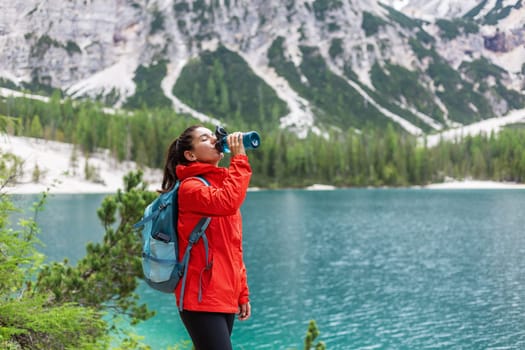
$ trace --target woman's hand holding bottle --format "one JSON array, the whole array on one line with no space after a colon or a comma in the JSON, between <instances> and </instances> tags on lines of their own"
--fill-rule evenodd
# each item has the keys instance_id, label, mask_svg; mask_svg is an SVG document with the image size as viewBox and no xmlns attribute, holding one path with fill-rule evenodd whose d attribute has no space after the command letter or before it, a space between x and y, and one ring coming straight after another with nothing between
<instances>
[{"instance_id":1,"label":"woman's hand holding bottle","mask_svg":"<svg viewBox=\"0 0 525 350\"><path fill-rule=\"evenodd\" d=\"M233 156L240 154L241 155L246 155L245 147L244 146L243 141L243 137L242 132L233 132L235 133L228 134L227 139L228 146Z\"/></svg>"}]
</instances>

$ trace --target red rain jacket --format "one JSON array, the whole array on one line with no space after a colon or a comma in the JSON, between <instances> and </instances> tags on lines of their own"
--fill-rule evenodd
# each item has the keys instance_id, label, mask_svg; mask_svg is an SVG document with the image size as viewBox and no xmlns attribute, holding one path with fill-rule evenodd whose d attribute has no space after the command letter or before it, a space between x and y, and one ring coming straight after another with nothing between
<instances>
[{"instance_id":1,"label":"red rain jacket","mask_svg":"<svg viewBox=\"0 0 525 350\"><path fill-rule=\"evenodd\" d=\"M205 249L202 238L193 246L188 266L183 306L185 310L230 313L239 313L239 305L247 303L249 299L246 271L242 254L242 221L240 208L245 198L252 172L246 155L237 155L232 157L229 168L219 167L210 164L194 162L189 165L178 165L176 169L177 176L182 182L178 192L179 206L178 231L179 235L179 252L181 260L188 243L188 237L199 220L204 216L212 217L206 232L208 240L210 269L206 269ZM175 291L178 306L180 301L180 291L182 283L179 283ZM198 179L192 177L202 175L211 185L207 186ZM200 303L198 296L201 289L202 297Z\"/></svg>"}]
</instances>

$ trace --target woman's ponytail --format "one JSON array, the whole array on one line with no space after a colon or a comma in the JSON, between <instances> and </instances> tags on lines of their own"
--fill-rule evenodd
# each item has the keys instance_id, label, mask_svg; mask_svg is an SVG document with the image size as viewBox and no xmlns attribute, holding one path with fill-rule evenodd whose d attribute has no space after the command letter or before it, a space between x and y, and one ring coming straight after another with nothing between
<instances>
[{"instance_id":1,"label":"woman's ponytail","mask_svg":"<svg viewBox=\"0 0 525 350\"><path fill-rule=\"evenodd\" d=\"M176 168L178 164L186 165L190 162L184 157L184 152L193 149L193 132L198 128L202 126L198 125L194 125L189 127L177 138L171 143L168 149L164 166L164 171L162 183L161 192L166 192L172 189L176 182L177 181Z\"/></svg>"}]
</instances>

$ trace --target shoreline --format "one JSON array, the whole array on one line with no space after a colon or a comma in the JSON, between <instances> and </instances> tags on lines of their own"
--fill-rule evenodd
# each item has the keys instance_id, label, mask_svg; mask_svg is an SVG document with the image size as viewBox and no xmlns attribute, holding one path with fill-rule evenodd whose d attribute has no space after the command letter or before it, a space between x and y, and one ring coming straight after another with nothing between
<instances>
[{"instance_id":1,"label":"shoreline","mask_svg":"<svg viewBox=\"0 0 525 350\"><path fill-rule=\"evenodd\" d=\"M135 163L129 161L119 162L112 157L109 151L103 150L85 157L70 144L33 138L5 135L0 141L0 148L2 152L11 153L19 157L22 161L23 174L17 179L21 181L13 186L5 186L2 191L9 194L38 194L47 191L51 194L110 194L124 188L123 177L131 171L142 169L143 173L143 180L149 184L148 190L155 191L161 187L162 173L161 169L153 169L139 166ZM525 184L468 179L464 180L457 180L446 178L444 183L436 183L423 186L409 186L404 188L442 190L497 189L525 189ZM313 184L302 189L312 191L331 191L339 188L330 184ZM86 168L95 174L96 182L85 179ZM39 183L32 182L36 168L39 174ZM250 187L248 191L258 191L267 189L256 187ZM367 187L371 188L397 188L395 187Z\"/></svg>"},{"instance_id":2,"label":"shoreline","mask_svg":"<svg viewBox=\"0 0 525 350\"><path fill-rule=\"evenodd\" d=\"M106 186L92 183L69 181L55 185L33 184L18 184L15 186L7 186L3 188L4 192L10 195L22 195L39 194L46 191L50 194L112 194L116 193L118 189L123 189L123 185L115 187ZM525 184L490 181L465 180L463 181L452 181L421 186L395 187L356 187L352 189L403 189L426 190L525 190ZM316 184L302 188L298 188L298 190L313 191L332 191L340 189L347 189L350 187L337 187L330 185L324 185ZM269 189L258 187L249 187L247 191L252 192L265 191ZM153 192L157 190L161 186L151 185L147 189Z\"/></svg>"},{"instance_id":3,"label":"shoreline","mask_svg":"<svg viewBox=\"0 0 525 350\"><path fill-rule=\"evenodd\" d=\"M49 190L49 193L64 194L102 193L116 193L117 189L124 188L123 178L131 171L143 170L143 180L149 184L148 189L154 191L159 188L162 180L162 170L139 166L131 161L118 162L107 150L99 150L86 157L71 144L55 141L8 135L4 135L0 141L0 152L15 154L21 161L21 175L17 177L17 183L4 187L3 191L10 194L35 194ZM92 180L86 180L88 172ZM38 182L33 180L38 175Z\"/></svg>"},{"instance_id":4,"label":"shoreline","mask_svg":"<svg viewBox=\"0 0 525 350\"><path fill-rule=\"evenodd\" d=\"M455 181L451 181L442 183L437 183L424 186L420 187L424 189L442 190L471 190L480 189L495 190L504 189L508 190L515 189L525 189L525 184L506 182L489 181L475 180L459 180Z\"/></svg>"}]
</instances>

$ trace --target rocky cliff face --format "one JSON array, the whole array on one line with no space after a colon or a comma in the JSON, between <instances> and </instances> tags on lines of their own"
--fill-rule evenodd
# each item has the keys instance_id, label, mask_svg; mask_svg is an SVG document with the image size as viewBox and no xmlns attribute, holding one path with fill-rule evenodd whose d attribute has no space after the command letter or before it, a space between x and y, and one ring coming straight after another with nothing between
<instances>
[{"instance_id":1,"label":"rocky cliff face","mask_svg":"<svg viewBox=\"0 0 525 350\"><path fill-rule=\"evenodd\" d=\"M5 3L5 13L0 45L3 49L0 58L4 72L8 72L18 80L29 81L35 80L58 87L64 88L118 63L122 60L139 57L147 38L147 32L144 27L149 23L147 17L141 8L131 6L123 1L24 1Z\"/></svg>"},{"instance_id":2,"label":"rocky cliff face","mask_svg":"<svg viewBox=\"0 0 525 350\"><path fill-rule=\"evenodd\" d=\"M161 85L163 91L176 108L199 114L190 100L181 101L173 92L173 88L186 64L206 51L213 51L222 46L242 57L254 73L266 83L288 107L288 114L281 116L281 124L304 128L314 127L323 107L315 104L309 94L301 91L316 84L302 65L305 59L305 47L314 48L330 72L344 80L347 88L357 92L361 98L376 107L384 116L397 122L410 132L417 133L448 127L456 122L469 123L468 118L454 117L454 104L446 94L448 87L443 81L441 68L457 70L459 75L451 85L470 89L492 103L489 115L480 113L483 103L471 103L471 110L479 114L474 119L503 114L521 104L507 101L506 93L499 93L490 86L501 86L522 96L525 55L525 12L520 0L507 5L485 1L477 6L476 1L427 1L423 4L417 1L335 0L173 0L60 0L30 0L3 2L0 24L0 76L15 83L32 82L61 88L71 95L97 97L114 93L116 106L120 106L137 91L136 73L138 68L166 61L166 73ZM405 91L393 93L392 88L382 90L376 74L382 69L386 77L401 69L418 74L415 82L432 96L431 107L419 106L417 98ZM283 38L283 58L297 68L302 85L294 84L270 60L268 52L278 38ZM467 75L472 69L459 69L468 62L477 62L482 58L500 68L501 72L489 76ZM397 112L396 107L412 112L413 120ZM478 88L486 80L490 82Z\"/></svg>"}]
</instances>

